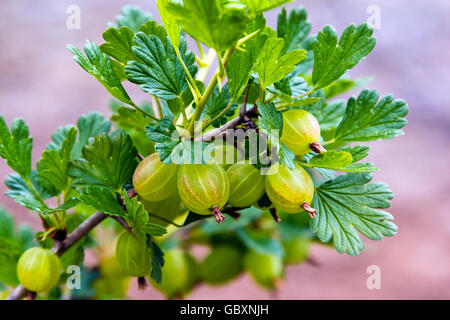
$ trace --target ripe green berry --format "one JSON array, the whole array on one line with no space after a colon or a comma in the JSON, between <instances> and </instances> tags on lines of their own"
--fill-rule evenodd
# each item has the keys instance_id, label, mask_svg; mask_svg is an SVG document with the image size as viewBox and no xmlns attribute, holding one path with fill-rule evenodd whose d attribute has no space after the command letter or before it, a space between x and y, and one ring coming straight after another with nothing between
<instances>
[{"instance_id":1,"label":"ripe green berry","mask_svg":"<svg viewBox=\"0 0 450 320\"><path fill-rule=\"evenodd\" d=\"M300 263L308 258L309 254L309 249L310 241L307 237L298 236L289 238L288 240L283 240L282 243L285 252L284 259L285 263L292 264Z\"/></svg>"},{"instance_id":2,"label":"ripe green berry","mask_svg":"<svg viewBox=\"0 0 450 320\"><path fill-rule=\"evenodd\" d=\"M207 283L216 285L224 283L236 277L242 270L243 253L236 247L228 245L221 245L214 248L204 260L200 263L200 275L202 280Z\"/></svg>"},{"instance_id":3,"label":"ripe green berry","mask_svg":"<svg viewBox=\"0 0 450 320\"><path fill-rule=\"evenodd\" d=\"M190 270L189 263L184 252L178 248L172 248L164 251L164 265L161 270L162 281L158 284L152 280L153 285L159 290L165 294L169 299L182 296L191 282L190 277Z\"/></svg>"},{"instance_id":4,"label":"ripe green berry","mask_svg":"<svg viewBox=\"0 0 450 320\"><path fill-rule=\"evenodd\" d=\"M135 190L139 195L142 198L149 201L159 201L167 198L176 191L176 186L177 166L173 164L167 165L160 161L159 155L155 153L145 158L137 167L133 176L133 183Z\"/></svg>"},{"instance_id":5,"label":"ripe green berry","mask_svg":"<svg viewBox=\"0 0 450 320\"><path fill-rule=\"evenodd\" d=\"M262 286L266 288L274 288L276 285L278 280L282 277L283 273L283 263L282 259L279 255L273 254L262 254L253 250L251 250L246 254L244 262L245 267L255 281Z\"/></svg>"},{"instance_id":6,"label":"ripe green berry","mask_svg":"<svg viewBox=\"0 0 450 320\"><path fill-rule=\"evenodd\" d=\"M320 138L320 125L314 116L310 113L301 109L294 109L283 113L283 131L281 141L296 155L303 155L313 151L320 153L325 151L321 145L318 142Z\"/></svg>"},{"instance_id":7,"label":"ripe green berry","mask_svg":"<svg viewBox=\"0 0 450 320\"><path fill-rule=\"evenodd\" d=\"M25 251L18 261L17 268L17 273L19 281L27 290L38 293L49 291L51 289L57 284L60 277L61 266L60 259L49 249L44 249L39 247L35 247Z\"/></svg>"},{"instance_id":8,"label":"ripe green berry","mask_svg":"<svg viewBox=\"0 0 450 320\"><path fill-rule=\"evenodd\" d=\"M146 243L146 238L144 234L135 231L133 235L126 231L120 235L116 245L116 258L123 271L129 276L138 277L144 277L150 273L151 264L150 263L150 252Z\"/></svg>"},{"instance_id":9,"label":"ripe green berry","mask_svg":"<svg viewBox=\"0 0 450 320\"><path fill-rule=\"evenodd\" d=\"M301 166L297 165L295 169L291 170L285 166L279 165L271 168L270 170L279 170L275 174L269 174L266 178L266 192L269 198L276 207L288 213L297 213L304 210L313 217L315 217L315 210L309 205L313 198L314 194L314 185L310 176Z\"/></svg>"},{"instance_id":10,"label":"ripe green berry","mask_svg":"<svg viewBox=\"0 0 450 320\"><path fill-rule=\"evenodd\" d=\"M249 164L235 164L228 168L227 173L230 183L230 194L228 202L232 206L241 208L249 206L260 199L265 194L265 179L253 165Z\"/></svg>"},{"instance_id":11,"label":"ripe green berry","mask_svg":"<svg viewBox=\"0 0 450 320\"><path fill-rule=\"evenodd\" d=\"M217 164L185 164L180 167L178 173L178 190L183 202L188 209L200 215L207 215L212 213L215 217L218 224L225 219L220 210L228 201L230 190L229 180L225 172L221 166Z\"/></svg>"}]
</instances>

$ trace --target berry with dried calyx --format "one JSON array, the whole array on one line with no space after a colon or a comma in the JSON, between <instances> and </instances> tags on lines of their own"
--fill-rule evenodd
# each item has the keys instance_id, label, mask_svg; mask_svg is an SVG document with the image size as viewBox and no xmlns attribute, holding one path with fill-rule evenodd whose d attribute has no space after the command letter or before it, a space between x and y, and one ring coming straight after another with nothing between
<instances>
[{"instance_id":1,"label":"berry with dried calyx","mask_svg":"<svg viewBox=\"0 0 450 320\"><path fill-rule=\"evenodd\" d=\"M230 190L229 180L226 173L220 165L216 164L185 164L180 167L178 173L178 191L183 202L188 209L198 214L203 215L213 214L218 223L222 222L225 218L220 211L228 201Z\"/></svg>"},{"instance_id":2,"label":"berry with dried calyx","mask_svg":"<svg viewBox=\"0 0 450 320\"><path fill-rule=\"evenodd\" d=\"M283 113L283 130L281 140L295 155L303 155L313 151L317 153L321 153L327 151L319 144L320 134L320 126L316 118L310 113L301 109L294 109Z\"/></svg>"},{"instance_id":3,"label":"berry with dried calyx","mask_svg":"<svg viewBox=\"0 0 450 320\"><path fill-rule=\"evenodd\" d=\"M312 180L308 173L300 166L296 165L295 169L293 170L281 165L276 165L270 168L269 174L266 178L266 192L269 198L276 207L288 213L297 213L305 210L313 219L315 216L316 210L310 207L310 202L312 201L314 194L314 185Z\"/></svg>"}]
</instances>

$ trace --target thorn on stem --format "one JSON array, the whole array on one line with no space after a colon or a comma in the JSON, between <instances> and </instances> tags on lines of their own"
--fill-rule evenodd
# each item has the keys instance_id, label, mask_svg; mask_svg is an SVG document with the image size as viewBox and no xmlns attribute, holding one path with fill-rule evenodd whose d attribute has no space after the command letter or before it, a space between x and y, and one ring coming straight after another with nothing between
<instances>
[{"instance_id":1,"label":"thorn on stem","mask_svg":"<svg viewBox=\"0 0 450 320\"><path fill-rule=\"evenodd\" d=\"M281 218L279 216L276 208L271 208L270 211L270 213L274 219L277 223L281 222Z\"/></svg>"},{"instance_id":2,"label":"thorn on stem","mask_svg":"<svg viewBox=\"0 0 450 320\"><path fill-rule=\"evenodd\" d=\"M309 214L311 218L316 218L316 216L317 210L313 208L312 208L308 202L304 202L301 207Z\"/></svg>"},{"instance_id":3,"label":"thorn on stem","mask_svg":"<svg viewBox=\"0 0 450 320\"><path fill-rule=\"evenodd\" d=\"M316 153L319 153L317 154L323 153L327 151L320 143L316 142L312 142L310 145L311 150Z\"/></svg>"},{"instance_id":4,"label":"thorn on stem","mask_svg":"<svg viewBox=\"0 0 450 320\"><path fill-rule=\"evenodd\" d=\"M139 290L145 290L148 285L148 284L145 277L138 277L137 282L138 282L138 286Z\"/></svg>"},{"instance_id":5,"label":"thorn on stem","mask_svg":"<svg viewBox=\"0 0 450 320\"><path fill-rule=\"evenodd\" d=\"M225 216L223 215L219 209L219 207L214 207L212 210L212 214L213 214L218 224L219 224L225 220Z\"/></svg>"}]
</instances>

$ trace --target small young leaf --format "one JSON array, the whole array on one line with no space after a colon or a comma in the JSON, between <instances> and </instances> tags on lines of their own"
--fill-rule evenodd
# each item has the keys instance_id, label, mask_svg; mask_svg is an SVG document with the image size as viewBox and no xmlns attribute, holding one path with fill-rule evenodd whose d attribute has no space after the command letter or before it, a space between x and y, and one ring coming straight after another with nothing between
<instances>
[{"instance_id":1,"label":"small young leaf","mask_svg":"<svg viewBox=\"0 0 450 320\"><path fill-rule=\"evenodd\" d=\"M376 43L376 39L372 36L373 30L366 22L357 26L353 25L348 26L343 32L338 43L338 36L334 28L328 25L323 30L319 32L317 38L312 44L312 48L314 52L314 65L312 79L316 90L326 87L339 78L348 70L352 68L371 52Z\"/></svg>"},{"instance_id":2,"label":"small young leaf","mask_svg":"<svg viewBox=\"0 0 450 320\"><path fill-rule=\"evenodd\" d=\"M157 123L151 124L146 127L147 134L149 138L157 144L155 147L159 154L161 161L162 161L170 165L171 161L171 156L174 149L180 143L181 139L172 121L169 117L164 117Z\"/></svg>"},{"instance_id":3,"label":"small young leaf","mask_svg":"<svg viewBox=\"0 0 450 320\"><path fill-rule=\"evenodd\" d=\"M339 253L347 253L353 256L357 255L365 247L357 231L371 240L381 240L383 235L389 237L396 234L398 228L390 221L394 218L387 212L378 209L389 208L393 194L384 183L369 183L372 178L371 174L365 173L351 173L340 176L317 187L312 206L317 210L317 217L311 220L311 229L323 243L332 240L335 248Z\"/></svg>"},{"instance_id":4,"label":"small young leaf","mask_svg":"<svg viewBox=\"0 0 450 320\"><path fill-rule=\"evenodd\" d=\"M307 20L307 13L304 7L301 6L297 9L291 10L288 18L287 12L284 7L281 12L278 16L278 28L277 26L278 37L284 39L284 47L281 53L283 54L286 52L301 48L301 43L305 40L309 33L311 29L311 24Z\"/></svg>"},{"instance_id":5,"label":"small young leaf","mask_svg":"<svg viewBox=\"0 0 450 320\"><path fill-rule=\"evenodd\" d=\"M393 95L387 95L379 101L379 93L375 90L363 90L357 98L351 97L348 101L345 114L336 131L334 140L343 142L364 141L370 141L384 139L390 139L403 134L402 128L406 125L407 121L404 117L408 114L408 107L404 100L394 100Z\"/></svg>"},{"instance_id":6,"label":"small young leaf","mask_svg":"<svg viewBox=\"0 0 450 320\"><path fill-rule=\"evenodd\" d=\"M258 74L261 84L264 89L268 86L283 79L288 74L294 70L296 65L305 59L306 54L306 50L294 50L280 56L280 54L284 47L284 40L280 38L277 38L277 32L266 26L266 30L268 37L260 52L258 60L254 67L255 72Z\"/></svg>"},{"instance_id":7,"label":"small young leaf","mask_svg":"<svg viewBox=\"0 0 450 320\"><path fill-rule=\"evenodd\" d=\"M129 27L121 27L120 29L114 28L110 28L106 30L103 34L103 39L107 42L99 46L100 50L106 54L114 58L124 64L131 60L137 60L132 51L134 34Z\"/></svg>"},{"instance_id":8,"label":"small young leaf","mask_svg":"<svg viewBox=\"0 0 450 320\"><path fill-rule=\"evenodd\" d=\"M15 119L11 126L11 133L3 118L0 115L0 156L5 159L8 165L15 171L25 178L29 178L31 173L31 153L33 144L33 140L29 135L29 131L28 127L23 119Z\"/></svg>"}]
</instances>

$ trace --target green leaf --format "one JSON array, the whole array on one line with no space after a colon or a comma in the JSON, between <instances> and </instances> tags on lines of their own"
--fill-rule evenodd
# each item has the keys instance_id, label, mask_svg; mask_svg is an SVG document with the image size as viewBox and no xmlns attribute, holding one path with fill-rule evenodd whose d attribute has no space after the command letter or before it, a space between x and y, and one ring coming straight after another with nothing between
<instances>
[{"instance_id":1,"label":"green leaf","mask_svg":"<svg viewBox=\"0 0 450 320\"><path fill-rule=\"evenodd\" d=\"M52 135L52 140L51 142L47 144L46 149L49 150L60 150L64 141L66 140L67 136L71 130L75 126L71 125L67 125L65 126L59 127Z\"/></svg>"},{"instance_id":2,"label":"green leaf","mask_svg":"<svg viewBox=\"0 0 450 320\"><path fill-rule=\"evenodd\" d=\"M283 118L281 112L277 111L273 103L261 104L263 103L258 103L258 110L260 114L258 122L259 129L265 134L266 134L268 138L277 148L279 160L281 164L286 166L292 170L295 169L295 156L291 150L285 145L278 140L282 136L283 122Z\"/></svg>"},{"instance_id":3,"label":"green leaf","mask_svg":"<svg viewBox=\"0 0 450 320\"><path fill-rule=\"evenodd\" d=\"M207 117L209 119L213 119L217 116L229 105L230 101L230 94L229 85L228 83L223 87L221 91L217 85L207 103L203 112ZM217 128L226 123L227 121L227 117L233 116L238 105L234 104L224 115L213 122L212 125Z\"/></svg>"},{"instance_id":4,"label":"green leaf","mask_svg":"<svg viewBox=\"0 0 450 320\"><path fill-rule=\"evenodd\" d=\"M1 205L0 207L0 238L13 238L14 236L14 220L11 214L6 211Z\"/></svg>"},{"instance_id":5,"label":"green leaf","mask_svg":"<svg viewBox=\"0 0 450 320\"><path fill-rule=\"evenodd\" d=\"M333 240L333 245L339 253L346 253L355 256L365 247L357 232L372 240L381 240L383 236L389 237L396 234L398 228L390 221L394 218L387 212L378 209L385 209L389 207L393 194L388 188L386 184L380 183L369 183L372 178L371 174L352 173L342 175L317 187L313 203L314 208L317 209L317 217L311 220L311 229L323 243Z\"/></svg>"},{"instance_id":6,"label":"green leaf","mask_svg":"<svg viewBox=\"0 0 450 320\"><path fill-rule=\"evenodd\" d=\"M82 151L84 159L74 160L69 168L69 174L75 178L72 184L78 189L79 186L87 186L91 185L109 188L114 191L120 191L123 186L127 183L132 176L137 165L137 151L133 145L130 137L123 132L110 136L103 133L90 140L88 144L84 147Z\"/></svg>"},{"instance_id":7,"label":"green leaf","mask_svg":"<svg viewBox=\"0 0 450 320\"><path fill-rule=\"evenodd\" d=\"M73 159L79 159L82 155L81 151L83 147L87 144L89 139L103 133L109 133L111 126L111 122L105 118L101 113L91 112L86 115L82 115L78 120L77 125L79 133L79 137L77 142L74 148Z\"/></svg>"},{"instance_id":8,"label":"green leaf","mask_svg":"<svg viewBox=\"0 0 450 320\"><path fill-rule=\"evenodd\" d=\"M163 227L159 225L155 224L149 222L149 217L148 213L141 202L135 197L130 199L127 192L123 191L122 193L127 212L127 215L131 222L131 227L140 231L148 234L152 236L161 236L167 233L167 230Z\"/></svg>"},{"instance_id":9,"label":"green leaf","mask_svg":"<svg viewBox=\"0 0 450 320\"><path fill-rule=\"evenodd\" d=\"M283 8L281 12L278 16L278 28L277 26L278 37L284 39L284 47L282 51L282 55L286 52L301 48L301 44L306 38L311 30L311 24L307 20L307 13L304 7L302 5L297 9L291 10L288 17L287 13L286 8Z\"/></svg>"},{"instance_id":10,"label":"green leaf","mask_svg":"<svg viewBox=\"0 0 450 320\"><path fill-rule=\"evenodd\" d=\"M157 244L153 241L151 241L151 246L150 246L152 270L151 271L151 278L157 283L161 283L162 277L162 273L161 269L164 265L164 254Z\"/></svg>"},{"instance_id":11,"label":"green leaf","mask_svg":"<svg viewBox=\"0 0 450 320\"><path fill-rule=\"evenodd\" d=\"M152 141L148 138L145 129L145 127L151 123L153 120L143 115L143 113L127 107L118 107L115 112L117 112L111 116L111 120L116 123L119 128L128 134L131 138L139 153L144 156L148 155L154 151L154 145Z\"/></svg>"},{"instance_id":12,"label":"green leaf","mask_svg":"<svg viewBox=\"0 0 450 320\"><path fill-rule=\"evenodd\" d=\"M112 61L110 57L102 52L96 44L88 40L85 45L84 49L86 56L78 49L70 45L68 47L69 51L74 54L74 60L86 71L96 78L113 97L127 104L134 105L134 104L123 87L120 80L114 71Z\"/></svg>"},{"instance_id":13,"label":"green leaf","mask_svg":"<svg viewBox=\"0 0 450 320\"><path fill-rule=\"evenodd\" d=\"M5 185L10 189L4 193L8 196L13 199L21 205L33 211L43 213L50 209L45 205L41 199L48 198L48 194L45 193L33 192L29 185L27 183L19 174L14 173L7 176L5 181ZM44 190L43 186L38 186L37 179L32 179L31 182L34 190ZM36 176L35 172L32 172L33 176Z\"/></svg>"},{"instance_id":14,"label":"green leaf","mask_svg":"<svg viewBox=\"0 0 450 320\"><path fill-rule=\"evenodd\" d=\"M406 125L407 121L404 117L408 114L408 107L404 100L394 100L393 95L387 95L379 101L379 93L375 90L363 90L357 98L351 97L348 101L345 114L336 131L334 140L343 142L362 141L369 141L383 139L390 139L403 134L402 128Z\"/></svg>"},{"instance_id":15,"label":"green leaf","mask_svg":"<svg viewBox=\"0 0 450 320\"><path fill-rule=\"evenodd\" d=\"M372 36L373 30L366 22L357 26L353 25L348 26L343 32L338 43L338 36L336 30L332 27L328 25L323 30L318 33L317 38L313 41L312 46L314 53L314 64L312 78L315 90L323 88L340 78L346 71L352 68L371 52L376 43L376 39Z\"/></svg>"},{"instance_id":16,"label":"green leaf","mask_svg":"<svg viewBox=\"0 0 450 320\"><path fill-rule=\"evenodd\" d=\"M66 189L68 182L68 169L71 159L72 150L77 136L77 130L73 127L71 127L59 150L52 149L44 151L42 158L37 164L38 175L38 179L41 179L52 185L58 193Z\"/></svg>"},{"instance_id":17,"label":"green leaf","mask_svg":"<svg viewBox=\"0 0 450 320\"><path fill-rule=\"evenodd\" d=\"M100 50L106 54L125 64L129 61L136 59L132 51L133 42L134 34L130 28L126 27L121 27L120 29L114 28L110 28L106 30L103 34L103 39L107 42L99 46Z\"/></svg>"},{"instance_id":18,"label":"green leaf","mask_svg":"<svg viewBox=\"0 0 450 320\"><path fill-rule=\"evenodd\" d=\"M31 153L33 144L33 140L29 135L29 131L28 127L23 119L15 119L11 126L11 133L4 119L0 115L0 156L5 159L7 164L15 171L25 178L29 178L31 171Z\"/></svg>"},{"instance_id":19,"label":"green leaf","mask_svg":"<svg viewBox=\"0 0 450 320\"><path fill-rule=\"evenodd\" d=\"M0 237L0 282L14 286L18 284L18 281L16 271L17 262L23 252L23 248L12 238Z\"/></svg>"},{"instance_id":20,"label":"green leaf","mask_svg":"<svg viewBox=\"0 0 450 320\"><path fill-rule=\"evenodd\" d=\"M247 34L251 34L259 30L259 32L241 45L241 48L246 51L235 50L230 59L226 67L227 75L230 87L231 96L234 102L240 97L248 85L250 74L254 64L258 58L261 49L267 38L267 34L263 32L266 22L263 16L259 15L253 20L249 22L246 31Z\"/></svg>"},{"instance_id":21,"label":"green leaf","mask_svg":"<svg viewBox=\"0 0 450 320\"><path fill-rule=\"evenodd\" d=\"M233 3L239 3L245 5L248 9L250 13L254 15L270 10L287 3L293 1L291 0L231 0L228 2Z\"/></svg>"},{"instance_id":22,"label":"green leaf","mask_svg":"<svg viewBox=\"0 0 450 320\"><path fill-rule=\"evenodd\" d=\"M130 81L139 85L142 90L163 99L168 100L182 97L183 91L188 87L187 76L183 68L176 55L175 51L172 46L164 45L160 38L154 35L149 36L140 31L136 36L134 41L133 52L143 63L135 61L130 61L124 69L127 74ZM194 76L197 71L195 64L195 57L193 53L187 49L186 40L182 38L179 49L181 56L191 75Z\"/></svg>"},{"instance_id":23,"label":"green leaf","mask_svg":"<svg viewBox=\"0 0 450 320\"><path fill-rule=\"evenodd\" d=\"M343 151L339 151L331 150L314 156L309 160L308 166L314 167L318 167L326 169L341 170L352 163L352 157L350 153ZM304 165L304 163L301 164Z\"/></svg>"},{"instance_id":24,"label":"green leaf","mask_svg":"<svg viewBox=\"0 0 450 320\"><path fill-rule=\"evenodd\" d=\"M354 146L347 146L341 149L340 150L340 151L344 151L350 153L352 156L352 163L358 162L359 161L367 157L369 153L370 147L366 146L358 145Z\"/></svg>"},{"instance_id":25,"label":"green leaf","mask_svg":"<svg viewBox=\"0 0 450 320\"><path fill-rule=\"evenodd\" d=\"M216 50L217 52L221 52L233 46L241 37L246 27L247 21L247 17L244 10L240 8L223 6L220 1L202 0L184 0L182 3L173 1L166 1L166 9L181 26L183 30L197 40Z\"/></svg>"},{"instance_id":26,"label":"green leaf","mask_svg":"<svg viewBox=\"0 0 450 320\"><path fill-rule=\"evenodd\" d=\"M109 24L115 27L128 27L134 33L138 32L142 25L146 23L147 21L152 19L151 13L143 12L139 6L126 5L122 9L122 15L118 15L116 18L117 22L117 26L113 24Z\"/></svg>"},{"instance_id":27,"label":"green leaf","mask_svg":"<svg viewBox=\"0 0 450 320\"><path fill-rule=\"evenodd\" d=\"M338 126L343 117L345 113L346 105L345 101L340 100L327 104L322 104L322 107L313 109L312 112L318 121L320 125L321 130L326 131L324 130L329 130L334 129Z\"/></svg>"},{"instance_id":28,"label":"green leaf","mask_svg":"<svg viewBox=\"0 0 450 320\"><path fill-rule=\"evenodd\" d=\"M156 143L158 143L155 147L159 154L161 161L162 161L170 165L171 161L171 155L175 147L180 143L181 139L172 121L169 117L164 117L157 123L151 124L146 127L147 134L150 139Z\"/></svg>"},{"instance_id":29,"label":"green leaf","mask_svg":"<svg viewBox=\"0 0 450 320\"><path fill-rule=\"evenodd\" d=\"M117 216L126 217L126 213L122 207L118 202L112 190L106 187L98 185L77 185L75 189L78 193L77 198L83 203L107 214Z\"/></svg>"},{"instance_id":30,"label":"green leaf","mask_svg":"<svg viewBox=\"0 0 450 320\"><path fill-rule=\"evenodd\" d=\"M254 67L255 72L258 74L261 84L264 89L268 86L283 79L288 74L294 70L296 65L305 59L306 54L306 50L294 50L283 55L279 56L284 47L284 40L280 38L277 38L277 34L275 30L266 27L266 32L268 33L268 37L260 52L258 60Z\"/></svg>"},{"instance_id":31,"label":"green leaf","mask_svg":"<svg viewBox=\"0 0 450 320\"><path fill-rule=\"evenodd\" d=\"M156 0L156 1L161 18L168 35L174 47L178 47L180 43L179 41L180 37L180 27L173 17L168 11L166 8L166 4L170 2L170 0Z\"/></svg>"}]
</instances>

